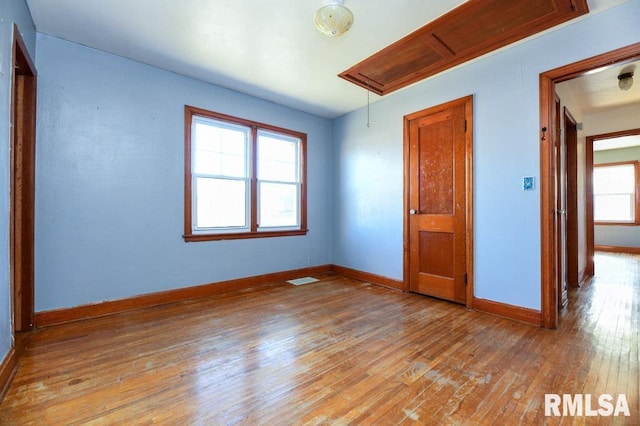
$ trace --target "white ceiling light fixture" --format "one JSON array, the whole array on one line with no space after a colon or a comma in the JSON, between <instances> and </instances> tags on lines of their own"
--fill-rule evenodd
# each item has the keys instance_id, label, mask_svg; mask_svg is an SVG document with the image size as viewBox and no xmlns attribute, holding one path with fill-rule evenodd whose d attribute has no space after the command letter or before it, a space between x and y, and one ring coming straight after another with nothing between
<instances>
[{"instance_id":1,"label":"white ceiling light fixture","mask_svg":"<svg viewBox=\"0 0 640 426\"><path fill-rule=\"evenodd\" d=\"M619 75L618 74L618 78L619 82L618 85L620 89L626 91L630 89L632 87L633 83L633 79L634 73L632 72L626 72Z\"/></svg>"},{"instance_id":2,"label":"white ceiling light fixture","mask_svg":"<svg viewBox=\"0 0 640 426\"><path fill-rule=\"evenodd\" d=\"M343 5L344 1L342 0L333 0L318 9L314 16L314 24L319 31L328 36L331 37L341 36L349 30L353 23L354 19L353 13Z\"/></svg>"}]
</instances>

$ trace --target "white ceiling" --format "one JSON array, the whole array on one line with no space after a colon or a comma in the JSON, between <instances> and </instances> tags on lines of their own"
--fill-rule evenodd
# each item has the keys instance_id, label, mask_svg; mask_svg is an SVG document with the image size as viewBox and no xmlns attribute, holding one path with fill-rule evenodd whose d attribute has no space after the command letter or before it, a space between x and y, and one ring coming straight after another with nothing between
<instances>
[{"instance_id":1,"label":"white ceiling","mask_svg":"<svg viewBox=\"0 0 640 426\"><path fill-rule=\"evenodd\" d=\"M583 113L587 115L604 111L608 109L628 106L634 104L640 103L640 61L620 64L615 64L602 70L598 70L587 75L561 83L568 86L568 87L575 97L577 102L581 107ZM627 72L634 72L634 83L630 89L626 91L621 90L618 86L619 81L617 76Z\"/></svg>"},{"instance_id":2,"label":"white ceiling","mask_svg":"<svg viewBox=\"0 0 640 426\"><path fill-rule=\"evenodd\" d=\"M627 136L609 139L595 140L593 146L594 151L601 151L605 150L625 148L630 147L640 146L640 135L635 135L631 136Z\"/></svg>"},{"instance_id":3,"label":"white ceiling","mask_svg":"<svg viewBox=\"0 0 640 426\"><path fill-rule=\"evenodd\" d=\"M465 0L346 0L345 4L355 15L353 27L347 34L338 38L329 38L317 32L312 23L313 13L326 0L107 0L27 0L37 31L131 59L328 118L333 118L366 105L367 97L365 90L341 79L336 75L358 62L461 4ZM630 0L587 0L592 15Z\"/></svg>"},{"instance_id":4,"label":"white ceiling","mask_svg":"<svg viewBox=\"0 0 640 426\"><path fill-rule=\"evenodd\" d=\"M565 85L571 92L584 115L589 115L612 109L625 107L640 104L640 61L615 64L574 79L559 83L559 85ZM640 135L635 135L594 141L594 151L598 151L640 146ZM628 72L634 72L634 83L629 90L623 91L618 86L618 75Z\"/></svg>"}]
</instances>

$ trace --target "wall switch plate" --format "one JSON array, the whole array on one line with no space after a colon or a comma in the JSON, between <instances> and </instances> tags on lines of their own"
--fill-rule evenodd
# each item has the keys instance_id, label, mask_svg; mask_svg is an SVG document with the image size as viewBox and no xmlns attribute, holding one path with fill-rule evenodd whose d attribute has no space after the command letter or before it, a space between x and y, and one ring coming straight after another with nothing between
<instances>
[{"instance_id":1,"label":"wall switch plate","mask_svg":"<svg viewBox=\"0 0 640 426\"><path fill-rule=\"evenodd\" d=\"M523 190L526 191L530 191L534 190L534 177L532 176L525 176L523 179Z\"/></svg>"}]
</instances>

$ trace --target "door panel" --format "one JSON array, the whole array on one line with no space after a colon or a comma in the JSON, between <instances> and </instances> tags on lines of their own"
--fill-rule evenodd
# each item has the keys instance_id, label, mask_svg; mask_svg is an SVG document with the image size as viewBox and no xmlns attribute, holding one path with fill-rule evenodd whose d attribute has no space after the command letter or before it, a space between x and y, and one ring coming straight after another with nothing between
<instances>
[{"instance_id":1,"label":"door panel","mask_svg":"<svg viewBox=\"0 0 640 426\"><path fill-rule=\"evenodd\" d=\"M419 197L419 209L422 215L450 215L454 214L453 185L454 133L453 124L454 118L451 110L445 113L439 113L415 121L411 125L418 128L416 146L418 157L418 166L420 179L418 183Z\"/></svg>"},{"instance_id":2,"label":"door panel","mask_svg":"<svg viewBox=\"0 0 640 426\"><path fill-rule=\"evenodd\" d=\"M467 192L470 138L466 128L467 112L470 108L471 98L467 98L414 114L407 118L406 127L408 138L408 162L407 191L409 214L407 222L408 230L408 278L410 291L441 298L460 303L466 303L467 247Z\"/></svg>"},{"instance_id":3,"label":"door panel","mask_svg":"<svg viewBox=\"0 0 640 426\"><path fill-rule=\"evenodd\" d=\"M419 260L420 264L419 270L428 274L450 278L454 279L455 273L454 265L455 261L455 247L453 233L437 232L419 232L420 243L420 251L421 255Z\"/></svg>"}]
</instances>

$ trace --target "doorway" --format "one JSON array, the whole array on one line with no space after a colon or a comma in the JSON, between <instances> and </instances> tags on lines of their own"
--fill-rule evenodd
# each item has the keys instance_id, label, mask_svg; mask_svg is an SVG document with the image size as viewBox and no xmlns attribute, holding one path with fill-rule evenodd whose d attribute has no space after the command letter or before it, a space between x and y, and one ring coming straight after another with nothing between
<instances>
[{"instance_id":1,"label":"doorway","mask_svg":"<svg viewBox=\"0 0 640 426\"><path fill-rule=\"evenodd\" d=\"M469 96L405 116L404 123L405 185L405 251L404 269L406 290L455 302L471 307L473 298L472 269L473 262L472 219L472 110L473 98Z\"/></svg>"},{"instance_id":2,"label":"doorway","mask_svg":"<svg viewBox=\"0 0 640 426\"><path fill-rule=\"evenodd\" d=\"M559 128L556 121L555 84L582 76L596 69L600 69L635 60L640 59L640 42L632 45L540 74L540 186L541 208L541 305L542 321L544 328L556 328L558 324L559 287L558 276L558 252L555 248L558 240L558 231L556 227L556 216L559 209L557 204L556 187L557 174L555 164L555 150L552 142L558 137ZM593 262L593 258L590 253L588 262ZM589 266L585 269L590 272Z\"/></svg>"},{"instance_id":3,"label":"doorway","mask_svg":"<svg viewBox=\"0 0 640 426\"><path fill-rule=\"evenodd\" d=\"M35 140L36 118L36 69L18 29L14 24L12 96L11 101L11 116L10 215L10 283L11 287L13 336L18 332L31 330L34 322L34 216L35 194Z\"/></svg>"},{"instance_id":4,"label":"doorway","mask_svg":"<svg viewBox=\"0 0 640 426\"><path fill-rule=\"evenodd\" d=\"M611 251L615 253L625 253L640 254L640 249L633 247L627 247L616 244L612 246L599 244L596 244L595 235L594 185L593 177L596 163L594 154L596 143L600 146L601 152L623 152L619 148L629 148L639 146L635 139L640 139L640 127L631 129L595 135L587 136L586 141L586 182L587 206L586 215L588 258L592 262L587 266L591 268L592 276L595 272L594 259L596 246L601 251ZM637 226L640 221L640 209L635 208L635 219L633 223L625 224L604 224L607 225ZM625 158L624 156L615 160L617 162L622 162L631 161L638 168L636 157ZM640 205L640 191L636 190L635 199L635 205ZM630 228L630 235L634 234ZM638 181L635 186L639 186ZM602 221L598 224L603 225Z\"/></svg>"}]
</instances>

